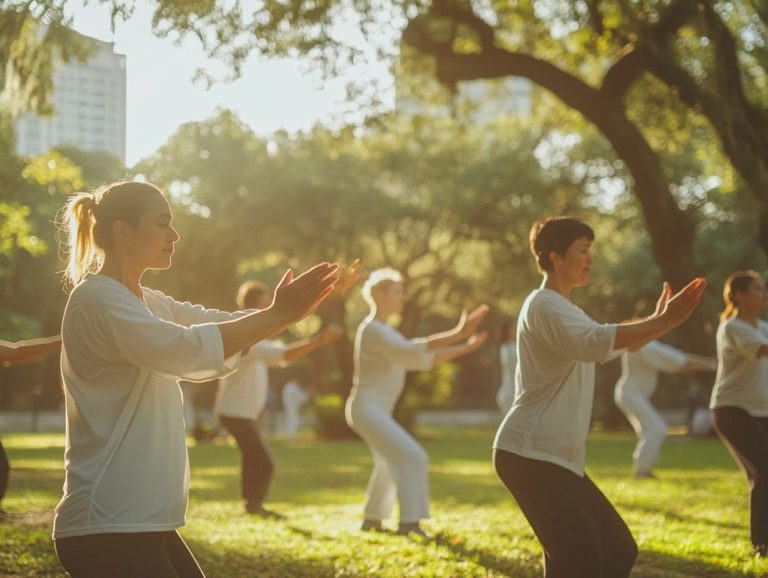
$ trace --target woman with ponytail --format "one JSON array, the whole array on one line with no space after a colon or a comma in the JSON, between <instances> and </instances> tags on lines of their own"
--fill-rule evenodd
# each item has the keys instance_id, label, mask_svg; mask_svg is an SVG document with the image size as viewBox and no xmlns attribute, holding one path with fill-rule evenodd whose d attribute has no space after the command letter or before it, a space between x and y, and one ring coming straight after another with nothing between
<instances>
[{"instance_id":1,"label":"woman with ponytail","mask_svg":"<svg viewBox=\"0 0 768 578\"><path fill-rule=\"evenodd\" d=\"M178 235L173 227L171 207L160 189L148 183L116 182L92 194L82 193L72 197L64 208L63 227L68 236L65 280L72 288L63 318L62 372L66 406L65 482L63 496L55 512L53 535L59 560L73 578L150 576L161 578L198 578L204 575L176 529L185 523L189 472L179 379L204 381L231 373L239 364L240 352L309 314L333 291L335 266L324 262L296 278L289 269L275 291L271 305L263 310L228 313L181 302L140 284L146 269L169 269Z\"/></svg>"},{"instance_id":2,"label":"woman with ponytail","mask_svg":"<svg viewBox=\"0 0 768 578\"><path fill-rule=\"evenodd\" d=\"M741 271L733 274L726 280L723 294L725 305L716 337L718 361L718 369L711 399L712 420L716 432L747 476L750 485L751 539L756 554L761 557L768 557L768 359L768 322L757 317L768 303L764 280L755 271Z\"/></svg>"}]
</instances>

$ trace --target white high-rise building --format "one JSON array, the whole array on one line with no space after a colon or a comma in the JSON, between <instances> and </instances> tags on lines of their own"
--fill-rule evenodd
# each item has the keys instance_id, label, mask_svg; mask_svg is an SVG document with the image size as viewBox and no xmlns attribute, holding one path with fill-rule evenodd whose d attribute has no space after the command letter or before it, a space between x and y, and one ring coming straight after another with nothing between
<instances>
[{"instance_id":1,"label":"white high-rise building","mask_svg":"<svg viewBox=\"0 0 768 578\"><path fill-rule=\"evenodd\" d=\"M54 114L50 117L42 117L32 114L25 114L15 122L17 154L28 155L41 154L61 145L72 145L85 151L105 151L115 155L125 162L126 144L126 56L114 53L114 44L88 38L95 45L95 53L85 62L73 61L60 65L55 69L53 98Z\"/></svg>"}]
</instances>

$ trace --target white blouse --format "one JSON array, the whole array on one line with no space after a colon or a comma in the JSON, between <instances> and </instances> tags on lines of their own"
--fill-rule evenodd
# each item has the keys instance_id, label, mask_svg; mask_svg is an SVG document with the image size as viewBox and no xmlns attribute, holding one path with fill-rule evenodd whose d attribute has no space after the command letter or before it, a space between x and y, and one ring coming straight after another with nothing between
<instances>
[{"instance_id":1,"label":"white blouse","mask_svg":"<svg viewBox=\"0 0 768 578\"><path fill-rule=\"evenodd\" d=\"M594 389L594 363L606 361L612 357L617 326L599 324L588 316L577 306L557 292L547 289L536 289L529 295L523 305L518 324L518 369L516 375L516 400L497 431L493 447L529 458L551 462L583 476L585 463L585 446L590 424Z\"/></svg>"},{"instance_id":2,"label":"white blouse","mask_svg":"<svg viewBox=\"0 0 768 578\"><path fill-rule=\"evenodd\" d=\"M407 339L393 327L369 316L359 326L356 334L354 352L354 361L355 369L350 400L372 402L391 412L404 387L407 371L421 371L431 369L434 364L434 352L427 351L427 342L423 339Z\"/></svg>"},{"instance_id":3,"label":"white blouse","mask_svg":"<svg viewBox=\"0 0 768 578\"><path fill-rule=\"evenodd\" d=\"M76 287L68 299L62 326L62 370L66 408L65 478L63 496L55 511L53 538L102 533L171 531L185 523L189 471L187 456L181 392L176 379L203 381L226 375L238 366L240 354L225 360L221 335L214 322L234 319L244 314L223 312L181 302L152 289L142 288L145 304L120 282L102 275L92 275Z\"/></svg>"},{"instance_id":4,"label":"white blouse","mask_svg":"<svg viewBox=\"0 0 768 578\"><path fill-rule=\"evenodd\" d=\"M240 368L235 372L219 381L218 391L214 407L216 415L245 419L256 420L263 410L267 402L269 386L268 367L277 367L281 365L286 348L281 342L264 340L260 342L251 348L246 356L242 358Z\"/></svg>"},{"instance_id":5,"label":"white blouse","mask_svg":"<svg viewBox=\"0 0 768 578\"><path fill-rule=\"evenodd\" d=\"M759 319L757 327L737 317L720 322L716 336L718 367L710 404L711 409L726 406L738 407L757 417L768 417L768 358L756 356L763 345L768 345L768 322Z\"/></svg>"},{"instance_id":6,"label":"white blouse","mask_svg":"<svg viewBox=\"0 0 768 578\"><path fill-rule=\"evenodd\" d=\"M683 369L687 362L687 356L681 351L673 347L658 341L652 341L635 352L625 352L622 356L622 373L616 385L618 397L625 393L638 393L650 399L656 388L659 372L674 373Z\"/></svg>"}]
</instances>

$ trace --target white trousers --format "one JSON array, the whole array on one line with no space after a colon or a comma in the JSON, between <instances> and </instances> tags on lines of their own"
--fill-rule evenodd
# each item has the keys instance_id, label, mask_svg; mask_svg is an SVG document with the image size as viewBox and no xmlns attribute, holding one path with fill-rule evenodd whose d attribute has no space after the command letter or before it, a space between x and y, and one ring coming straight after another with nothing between
<instances>
[{"instance_id":1,"label":"white trousers","mask_svg":"<svg viewBox=\"0 0 768 578\"><path fill-rule=\"evenodd\" d=\"M428 456L425 451L418 443L401 425L397 423L388 411L374 403L358 400L348 401L346 407L346 419L351 428L362 437L368 446L373 458L373 470L367 486L364 516L366 520L382 520L390 517L395 498L399 499L400 513L400 523L417 523L422 519L429 518Z\"/></svg>"},{"instance_id":2,"label":"white trousers","mask_svg":"<svg viewBox=\"0 0 768 578\"><path fill-rule=\"evenodd\" d=\"M624 390L615 394L615 402L629 420L639 439L633 454L636 472L641 474L649 472L658 461L663 443L667 433L667 425L663 418L645 395L637 392Z\"/></svg>"}]
</instances>

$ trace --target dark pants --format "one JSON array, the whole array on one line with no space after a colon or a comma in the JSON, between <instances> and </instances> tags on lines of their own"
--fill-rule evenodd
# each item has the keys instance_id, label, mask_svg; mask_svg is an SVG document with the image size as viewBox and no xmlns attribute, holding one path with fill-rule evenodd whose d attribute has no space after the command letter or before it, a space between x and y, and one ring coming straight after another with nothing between
<instances>
[{"instance_id":1,"label":"dark pants","mask_svg":"<svg viewBox=\"0 0 768 578\"><path fill-rule=\"evenodd\" d=\"M10 464L5 449L0 441L0 501L2 501L8 486L10 471Z\"/></svg>"},{"instance_id":2,"label":"dark pants","mask_svg":"<svg viewBox=\"0 0 768 578\"><path fill-rule=\"evenodd\" d=\"M184 542L176 531L169 532L97 534L57 539L55 545L57 556L62 565L72 578L204 578L204 574Z\"/></svg>"},{"instance_id":3,"label":"dark pants","mask_svg":"<svg viewBox=\"0 0 768 578\"><path fill-rule=\"evenodd\" d=\"M720 407L712 411L713 426L718 435L747 476L750 489L750 503L751 539L754 546L768 546L768 418L753 417L744 410L736 407Z\"/></svg>"},{"instance_id":4,"label":"dark pants","mask_svg":"<svg viewBox=\"0 0 768 578\"><path fill-rule=\"evenodd\" d=\"M518 503L540 542L544 553L544 578L625 578L629 576L637 555L637 546L627 526L607 499L586 475L582 478L567 469L551 463L527 458L500 450L494 450L494 463L498 475Z\"/></svg>"},{"instance_id":5,"label":"dark pants","mask_svg":"<svg viewBox=\"0 0 768 578\"><path fill-rule=\"evenodd\" d=\"M273 461L261 437L256 420L223 416L219 416L219 420L222 425L234 438L241 453L242 463L241 481L242 485L242 496L246 504L247 509L258 508L262 506L270 485L274 469Z\"/></svg>"}]
</instances>

